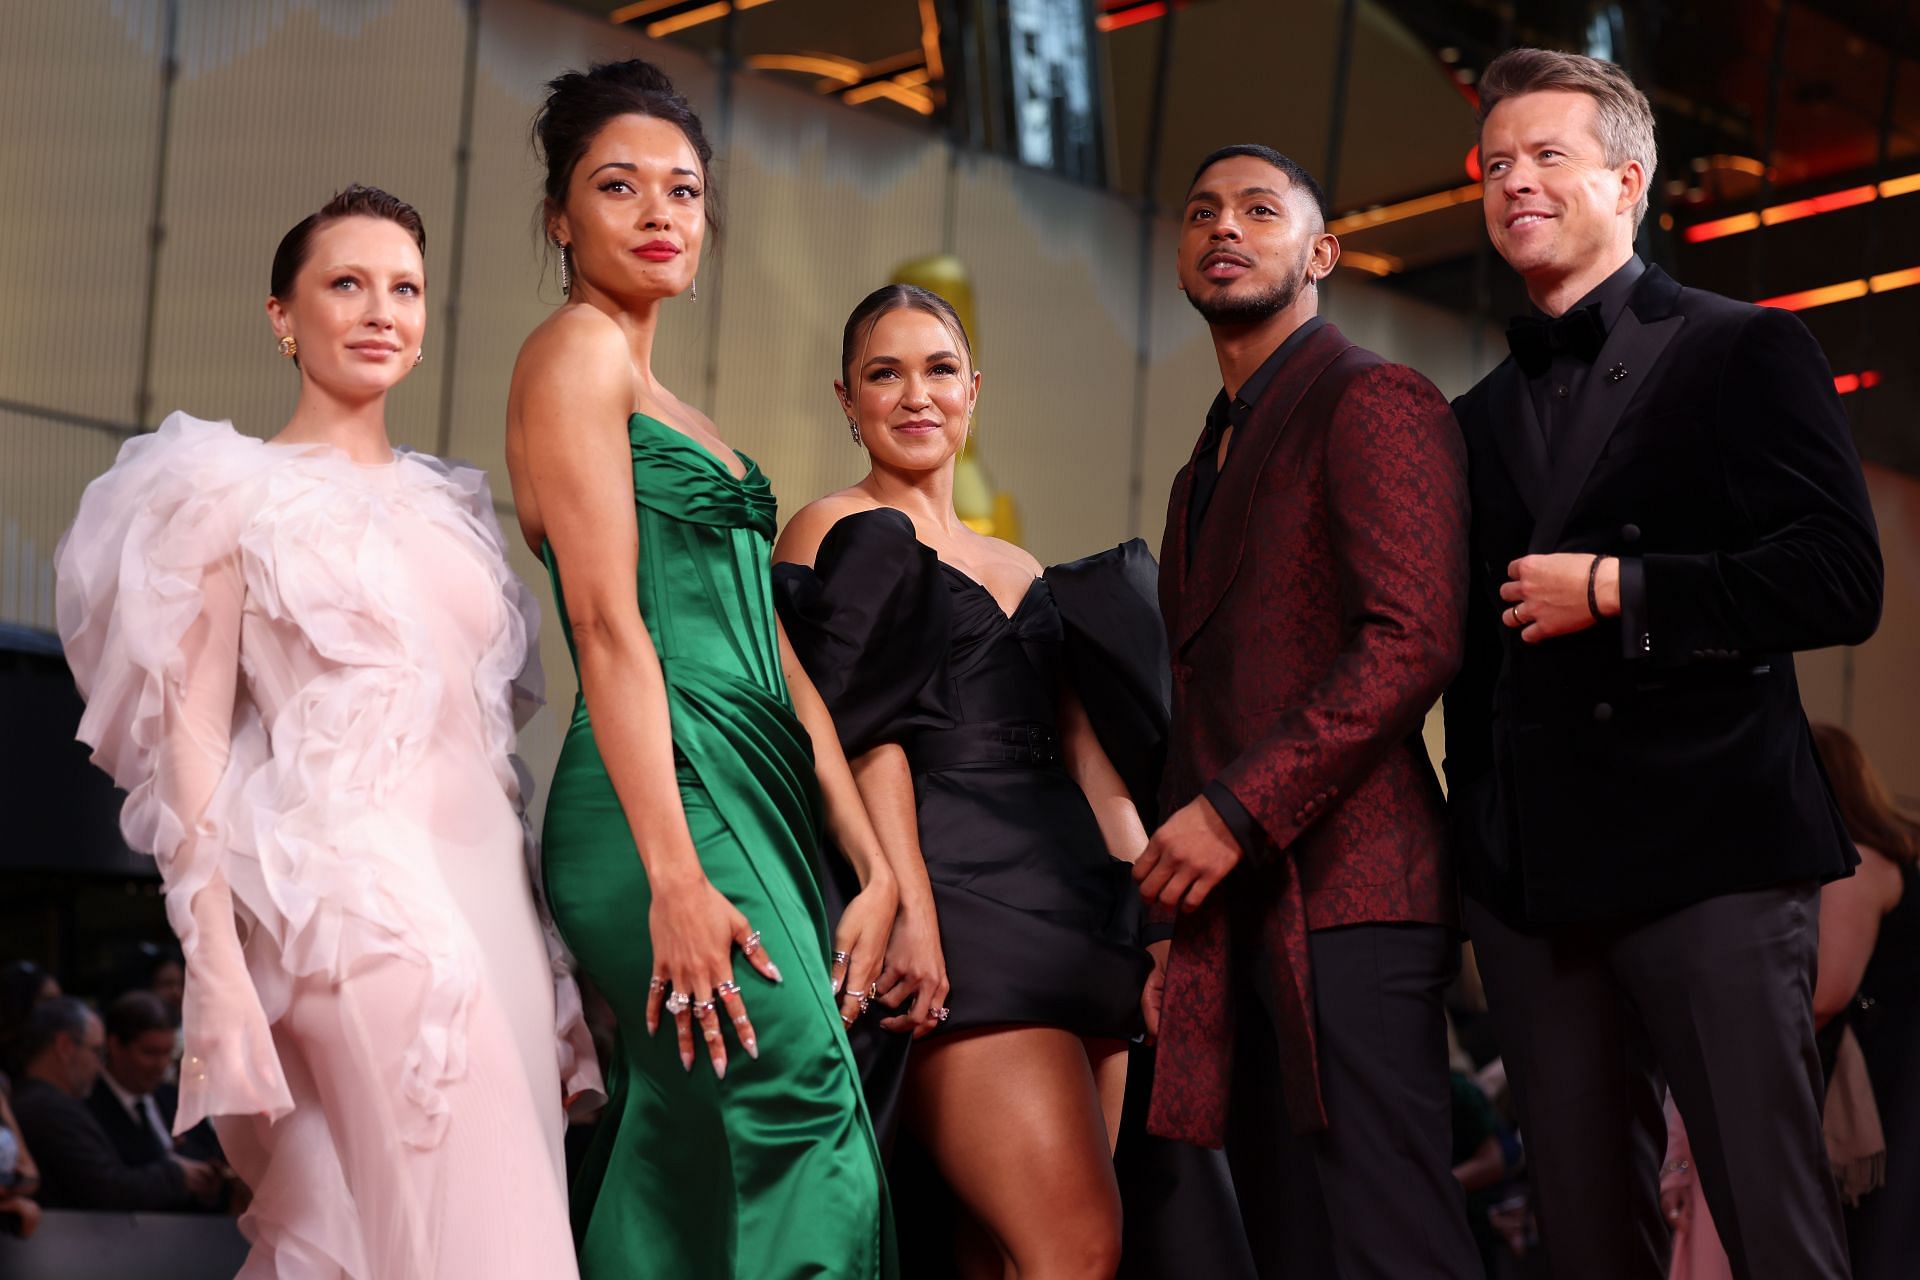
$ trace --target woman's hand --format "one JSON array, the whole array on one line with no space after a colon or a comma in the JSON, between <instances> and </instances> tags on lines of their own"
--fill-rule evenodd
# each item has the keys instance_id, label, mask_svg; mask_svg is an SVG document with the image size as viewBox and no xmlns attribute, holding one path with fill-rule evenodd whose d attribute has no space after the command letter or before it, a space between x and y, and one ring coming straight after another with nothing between
<instances>
[{"instance_id":1,"label":"woman's hand","mask_svg":"<svg viewBox=\"0 0 1920 1280\"><path fill-rule=\"evenodd\" d=\"M878 877L848 903L835 929L831 972L833 991L840 999L840 1017L848 1029L867 1008L887 955L888 943L898 906L898 894L891 876Z\"/></svg>"},{"instance_id":2,"label":"woman's hand","mask_svg":"<svg viewBox=\"0 0 1920 1280\"><path fill-rule=\"evenodd\" d=\"M733 1024L741 1044L752 1059L758 1056L757 1040L737 983L733 981L732 950L737 944L751 965L767 980L781 982L780 974L746 917L703 877L680 884L655 888L649 917L654 963L646 1014L648 1034L657 1032L662 1007L673 1015L683 1067L691 1071L694 1062L693 1023L698 1021L716 1077L725 1078L727 1053L715 1004L716 996Z\"/></svg>"},{"instance_id":3,"label":"woman's hand","mask_svg":"<svg viewBox=\"0 0 1920 1280\"><path fill-rule=\"evenodd\" d=\"M879 980L879 1002L891 1008L905 1008L911 1000L911 1009L882 1021L881 1026L888 1031L911 1031L917 1039L945 1020L949 987L936 914L930 901L923 908L904 907L896 918L886 954L886 963Z\"/></svg>"},{"instance_id":4,"label":"woman's hand","mask_svg":"<svg viewBox=\"0 0 1920 1280\"><path fill-rule=\"evenodd\" d=\"M1141 996L1141 1009L1146 1029L1148 1043L1157 1041L1164 994L1167 963L1171 945L1171 938L1150 945L1146 948L1153 959L1153 968L1143 988Z\"/></svg>"}]
</instances>

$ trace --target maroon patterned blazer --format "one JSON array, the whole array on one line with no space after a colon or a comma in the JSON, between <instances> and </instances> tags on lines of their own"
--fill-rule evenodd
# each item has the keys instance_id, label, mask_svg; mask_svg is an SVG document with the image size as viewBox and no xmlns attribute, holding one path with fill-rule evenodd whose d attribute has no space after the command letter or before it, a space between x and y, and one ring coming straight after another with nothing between
<instances>
[{"instance_id":1,"label":"maroon patterned blazer","mask_svg":"<svg viewBox=\"0 0 1920 1280\"><path fill-rule=\"evenodd\" d=\"M1326 1127L1319 1087L1307 935L1312 930L1365 922L1454 923L1456 902L1445 854L1443 799L1420 735L1423 718L1460 665L1467 593L1467 492L1463 441L1445 398L1423 376L1354 345L1327 324L1288 357L1238 430L1188 563L1187 529L1193 462L1174 480L1161 554L1160 596L1173 665L1172 731L1159 811L1170 814L1217 778L1255 819L1263 840L1198 910L1178 919L1169 960L1149 1129L1162 1136L1215 1147L1224 1140L1234 1035L1235 953L1254 953L1272 967L1287 1110L1296 1132Z\"/></svg>"}]
</instances>

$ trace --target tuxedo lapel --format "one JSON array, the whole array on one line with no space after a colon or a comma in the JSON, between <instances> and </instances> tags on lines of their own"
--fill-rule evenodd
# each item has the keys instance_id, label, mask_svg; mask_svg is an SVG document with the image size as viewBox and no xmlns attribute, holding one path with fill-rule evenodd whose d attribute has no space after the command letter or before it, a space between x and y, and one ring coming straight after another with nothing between
<instances>
[{"instance_id":1,"label":"tuxedo lapel","mask_svg":"<svg viewBox=\"0 0 1920 1280\"><path fill-rule=\"evenodd\" d=\"M1595 360L1579 402L1557 441L1546 494L1535 510L1536 521L1528 550L1535 555L1555 549L1571 512L1598 459L1640 388L1649 384L1651 374L1685 320L1671 311L1679 287L1655 266L1648 268Z\"/></svg>"},{"instance_id":2,"label":"tuxedo lapel","mask_svg":"<svg viewBox=\"0 0 1920 1280\"><path fill-rule=\"evenodd\" d=\"M1273 452L1302 398L1331 363L1354 346L1330 323L1309 337L1286 361L1254 407L1245 427L1236 430L1230 445L1228 466L1221 474L1193 548L1191 570L1182 581L1177 613L1169 613L1173 647L1176 655L1212 613L1237 574L1253 502ZM1186 505L1181 503L1179 526L1183 566L1185 562ZM1187 472L1188 498L1191 492L1191 463Z\"/></svg>"},{"instance_id":3,"label":"tuxedo lapel","mask_svg":"<svg viewBox=\"0 0 1920 1280\"><path fill-rule=\"evenodd\" d=\"M1512 358L1497 367L1491 376L1486 399L1494 444L1529 514L1536 516L1551 479L1544 435L1526 381Z\"/></svg>"}]
</instances>

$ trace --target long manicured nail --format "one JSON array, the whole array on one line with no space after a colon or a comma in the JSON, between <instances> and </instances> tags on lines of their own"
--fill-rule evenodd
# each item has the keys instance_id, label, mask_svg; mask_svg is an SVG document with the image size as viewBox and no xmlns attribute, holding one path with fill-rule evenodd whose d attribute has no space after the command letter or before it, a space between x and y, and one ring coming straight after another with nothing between
<instances>
[{"instance_id":1,"label":"long manicured nail","mask_svg":"<svg viewBox=\"0 0 1920 1280\"><path fill-rule=\"evenodd\" d=\"M725 1079L727 1065L725 1058L715 1058L711 1060L715 1074L718 1079Z\"/></svg>"},{"instance_id":2,"label":"long manicured nail","mask_svg":"<svg viewBox=\"0 0 1920 1280\"><path fill-rule=\"evenodd\" d=\"M691 1052L684 1051L680 1054L684 1070L691 1071L693 1064L693 1057Z\"/></svg>"},{"instance_id":3,"label":"long manicured nail","mask_svg":"<svg viewBox=\"0 0 1920 1280\"><path fill-rule=\"evenodd\" d=\"M750 1037L742 1041L743 1046L748 1053L751 1059L757 1060L758 1055L757 1048L757 1041Z\"/></svg>"},{"instance_id":4,"label":"long manicured nail","mask_svg":"<svg viewBox=\"0 0 1920 1280\"><path fill-rule=\"evenodd\" d=\"M782 983L783 979L777 966L773 962L769 960L767 966L770 975L776 983Z\"/></svg>"}]
</instances>

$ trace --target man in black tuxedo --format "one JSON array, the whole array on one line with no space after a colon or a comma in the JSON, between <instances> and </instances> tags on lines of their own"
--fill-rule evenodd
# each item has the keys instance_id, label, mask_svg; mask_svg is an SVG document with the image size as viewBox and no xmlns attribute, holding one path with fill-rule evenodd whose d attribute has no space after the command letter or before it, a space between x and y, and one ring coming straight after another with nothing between
<instances>
[{"instance_id":1,"label":"man in black tuxedo","mask_svg":"<svg viewBox=\"0 0 1920 1280\"><path fill-rule=\"evenodd\" d=\"M1798 318L1681 286L1632 251L1656 157L1649 103L1618 67L1588 58L1522 48L1497 58L1480 78L1485 215L1493 245L1524 279L1537 313L1509 332L1513 355L1454 405L1469 446L1473 593L1465 667L1445 699L1450 806L1471 934L1522 1119L1541 1226L1555 1277L1663 1278L1668 1234L1659 1212L1663 1079L1685 1119L1712 1214L1738 1277L1844 1278L1848 1265L1820 1128L1822 1083L1811 1014L1819 883L1848 874L1856 858L1817 764L1794 676L1793 651L1865 641L1878 623L1884 576L1864 479L1823 354Z\"/></svg>"},{"instance_id":2,"label":"man in black tuxedo","mask_svg":"<svg viewBox=\"0 0 1920 1280\"><path fill-rule=\"evenodd\" d=\"M102 1071L86 1101L127 1166L138 1167L173 1158L177 1154L201 1161L218 1161L220 1153L208 1125L204 1134L199 1126L177 1141L171 1131L178 1100L177 1087L165 1080L175 1052L176 1036L170 1011L155 993L135 990L119 997L104 1009L105 1055Z\"/></svg>"}]
</instances>

